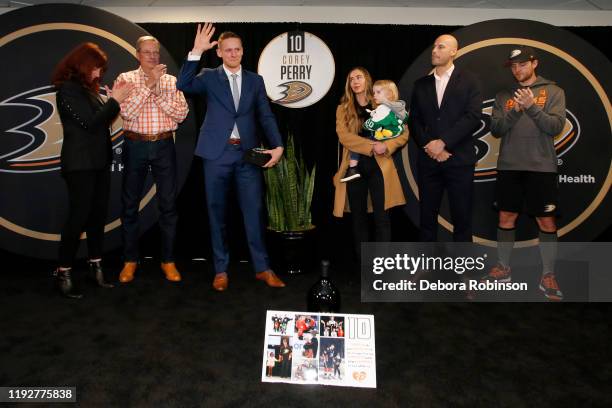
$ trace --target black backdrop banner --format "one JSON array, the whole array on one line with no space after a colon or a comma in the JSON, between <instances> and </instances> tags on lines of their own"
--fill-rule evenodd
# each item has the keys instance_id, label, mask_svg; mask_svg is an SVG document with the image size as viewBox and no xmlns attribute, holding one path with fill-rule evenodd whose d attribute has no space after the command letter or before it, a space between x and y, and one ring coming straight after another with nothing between
<instances>
[{"instance_id":1,"label":"black backdrop banner","mask_svg":"<svg viewBox=\"0 0 612 408\"><path fill-rule=\"evenodd\" d=\"M366 67L375 79L392 79L399 84L409 68L430 51L431 45L439 34L455 32L463 27L453 26L413 26L353 24L240 23L216 24L218 34L225 30L233 30L244 37L243 67L255 71L260 53L269 41L280 33L297 29L313 33L326 42L333 54L336 64L336 76L330 91L320 102L303 109L288 109L276 105L272 106L282 132L292 132L309 162L317 164L317 176L313 206L313 222L318 226L317 256L331 258L350 256L350 215L338 220L331 215L334 191L331 179L338 166L338 143L335 131L335 109L342 93L346 76L351 68L358 65ZM181 219L179 227L179 250L190 256L210 256L202 185L201 166L194 164L191 175L179 200ZM159 38L180 65L192 46L196 23L167 24L161 23L144 23L140 26ZM607 39L612 33L612 27L572 27L558 30L598 50L609 65L612 47ZM402 209L395 209L392 213L394 241L412 241L416 239L412 217L405 216ZM571 240L610 240L610 211L601 216L594 230L572 236ZM244 259L249 259L242 237L240 222L233 221L232 250ZM216 66L221 63L214 53L208 53L202 62L206 66ZM196 101L196 121L202 122L204 107ZM194 231L199 231L199 242L184 238ZM410 215L416 202L412 197L405 211ZM422 76L428 71L424 66ZM529 227L524 234L531 234ZM233 207L233 213L238 214L237 209ZM561 81L565 78L550 78ZM534 22L534 26L545 25Z\"/></svg>"},{"instance_id":2,"label":"black backdrop banner","mask_svg":"<svg viewBox=\"0 0 612 408\"><path fill-rule=\"evenodd\" d=\"M405 72L432 43L439 34L456 31L456 26L413 26L334 24L263 23L216 23L217 33L227 30L235 31L243 37L245 51L243 61L244 69L255 71L260 53L268 42L280 33L298 29L315 34L329 46L336 62L336 77L328 94L314 105L301 109L290 109L272 105L282 134L293 133L308 162L317 164L317 176L313 206L313 221L317 226L317 258L323 257L334 258L350 252L350 218L336 219L331 215L334 191L331 179L337 168L338 160L338 144L335 132L335 108L342 93L345 78L351 67L359 65L366 67L375 79L389 78L399 83ZM178 256L209 258L210 252L201 163L197 157L188 169L187 179L179 196L179 226L177 248ZM196 23L171 24L159 23L141 23L140 27L160 40L167 53L161 58L175 66L180 66L187 53L192 47ZM568 29L598 49L609 59L612 52L608 39L612 33L611 27L578 27ZM230 224L231 248L234 259L248 259L238 210L234 206L230 210ZM414 226L401 209L394 209L392 216L395 240L411 241L415 239ZM2 61L19 61L19 64L3 64L3 71L10 68L17 72L24 65L39 67L28 71L37 72L36 87L46 86L52 67L4 57ZM39 44L34 52L28 47L20 48L19 53L43 53L55 61L69 48L66 43L61 51L46 50ZM18 250L20 244L4 245L11 239L3 228L0 245L4 249L39 258L41 253ZM16 16L13 12L2 15L3 36L18 25L25 26L24 22L9 16ZM158 246L155 227L145 238L146 254L155 255ZM199 100L193 100L192 115L199 128L206 108ZM210 51L203 60L203 66L217 66L221 61ZM188 131L182 130L179 136L193 139L197 132L193 128ZM32 200L32 209L49 203ZM47 12L39 16L67 16L61 13ZM2 133L12 126L3 121ZM108 73L105 82L110 81L113 74ZM6 184L2 178L2 189L4 193ZM2 102L13 94L1 97ZM3 78L12 77L4 72ZM36 9L30 6L21 10ZM59 217L54 223L62 222Z\"/></svg>"}]
</instances>

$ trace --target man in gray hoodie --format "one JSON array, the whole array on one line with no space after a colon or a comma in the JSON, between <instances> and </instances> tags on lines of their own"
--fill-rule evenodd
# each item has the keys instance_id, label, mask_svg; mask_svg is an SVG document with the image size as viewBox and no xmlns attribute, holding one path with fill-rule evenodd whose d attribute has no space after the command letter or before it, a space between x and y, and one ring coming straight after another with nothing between
<instances>
[{"instance_id":1,"label":"man in gray hoodie","mask_svg":"<svg viewBox=\"0 0 612 408\"><path fill-rule=\"evenodd\" d=\"M498 250L498 263L482 280L505 282L511 281L510 258L515 240L515 222L525 203L525 211L535 218L539 228L540 251L544 270L538 287L549 300L562 300L563 295L553 274L557 252L557 230L555 218L558 198L557 158L553 138L563 130L565 123L565 92L553 82L537 75L535 71L539 63L536 53L530 46L514 46L506 62L518 84L514 89L501 91L496 96L491 119L491 134L502 139L497 166L496 205L499 212L499 220L497 232Z\"/></svg>"}]
</instances>

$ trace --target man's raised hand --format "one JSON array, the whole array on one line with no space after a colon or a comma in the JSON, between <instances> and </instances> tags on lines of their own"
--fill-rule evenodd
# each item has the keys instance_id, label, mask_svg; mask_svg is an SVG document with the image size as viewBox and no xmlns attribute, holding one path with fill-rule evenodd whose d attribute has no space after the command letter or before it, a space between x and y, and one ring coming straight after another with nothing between
<instances>
[{"instance_id":1,"label":"man's raised hand","mask_svg":"<svg viewBox=\"0 0 612 408\"><path fill-rule=\"evenodd\" d=\"M205 23L203 26L199 23L196 31L196 35L193 48L191 52L196 55L201 55L205 52L211 49L216 45L217 45L218 41L210 41L215 31L215 27L210 23Z\"/></svg>"}]
</instances>

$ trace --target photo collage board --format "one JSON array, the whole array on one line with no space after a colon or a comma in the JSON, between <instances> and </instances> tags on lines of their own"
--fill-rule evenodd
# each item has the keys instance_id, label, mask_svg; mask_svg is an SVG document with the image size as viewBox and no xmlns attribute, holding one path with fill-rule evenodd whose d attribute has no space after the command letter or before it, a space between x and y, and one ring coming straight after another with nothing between
<instances>
[{"instance_id":1,"label":"photo collage board","mask_svg":"<svg viewBox=\"0 0 612 408\"><path fill-rule=\"evenodd\" d=\"M262 368L262 382L280 382L300 384L313 384L376 388L376 369L374 316L353 314L296 312L292 311L267 311Z\"/></svg>"}]
</instances>

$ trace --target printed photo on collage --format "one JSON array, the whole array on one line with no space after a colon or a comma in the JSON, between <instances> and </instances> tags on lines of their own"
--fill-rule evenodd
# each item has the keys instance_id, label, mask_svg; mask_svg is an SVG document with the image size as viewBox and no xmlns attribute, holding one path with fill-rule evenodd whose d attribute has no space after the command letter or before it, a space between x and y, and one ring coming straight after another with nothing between
<instances>
[{"instance_id":1,"label":"printed photo on collage","mask_svg":"<svg viewBox=\"0 0 612 408\"><path fill-rule=\"evenodd\" d=\"M267 337L265 357L265 361L266 377L271 378L277 378L290 379L292 370L293 354L294 343L292 337L288 336L283 336L271 335Z\"/></svg>"},{"instance_id":2,"label":"printed photo on collage","mask_svg":"<svg viewBox=\"0 0 612 408\"><path fill-rule=\"evenodd\" d=\"M299 340L303 340L305 334L318 334L318 315L301 315L297 314L295 318L295 334Z\"/></svg>"},{"instance_id":3,"label":"printed photo on collage","mask_svg":"<svg viewBox=\"0 0 612 408\"><path fill-rule=\"evenodd\" d=\"M335 316L320 316L320 327L319 332L321 337L344 337L344 317Z\"/></svg>"},{"instance_id":4,"label":"printed photo on collage","mask_svg":"<svg viewBox=\"0 0 612 408\"><path fill-rule=\"evenodd\" d=\"M320 340L319 361L319 381L337 382L342 381L345 375L345 355L344 338L326 338L322 337Z\"/></svg>"},{"instance_id":5,"label":"printed photo on collage","mask_svg":"<svg viewBox=\"0 0 612 408\"><path fill-rule=\"evenodd\" d=\"M294 314L277 313L279 314L273 314L271 318L272 323L268 332L269 334L284 335L292 335L292 331L294 318Z\"/></svg>"},{"instance_id":6,"label":"printed photo on collage","mask_svg":"<svg viewBox=\"0 0 612 408\"><path fill-rule=\"evenodd\" d=\"M298 357L302 358L315 359L318 357L319 344L319 340L317 334L307 333L303 335L303 340L294 339L293 344L293 353L296 358Z\"/></svg>"},{"instance_id":7,"label":"printed photo on collage","mask_svg":"<svg viewBox=\"0 0 612 408\"><path fill-rule=\"evenodd\" d=\"M311 382L318 380L318 372L317 361L314 359L297 359L294 364L292 378L294 381Z\"/></svg>"}]
</instances>

